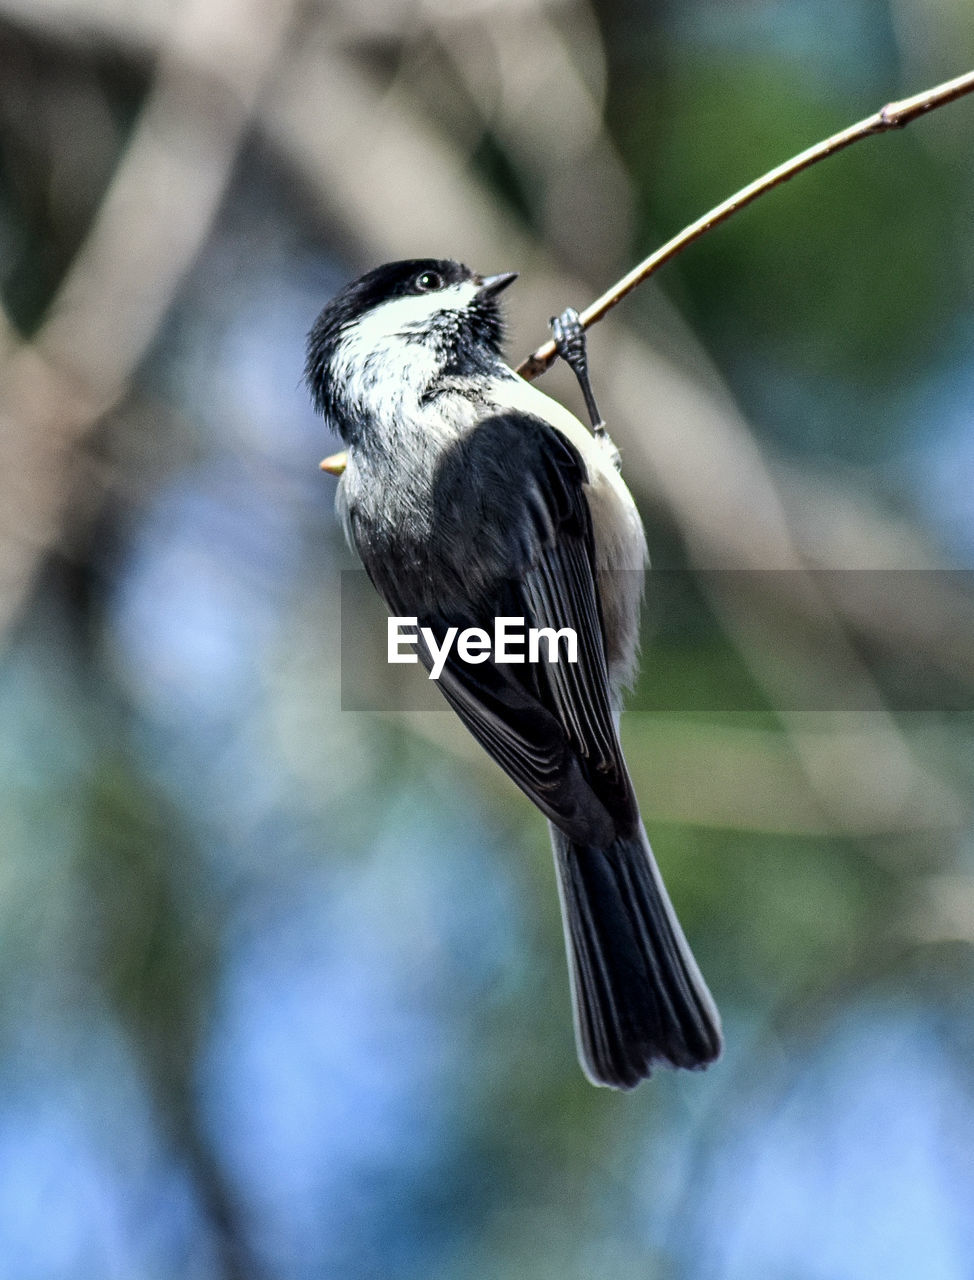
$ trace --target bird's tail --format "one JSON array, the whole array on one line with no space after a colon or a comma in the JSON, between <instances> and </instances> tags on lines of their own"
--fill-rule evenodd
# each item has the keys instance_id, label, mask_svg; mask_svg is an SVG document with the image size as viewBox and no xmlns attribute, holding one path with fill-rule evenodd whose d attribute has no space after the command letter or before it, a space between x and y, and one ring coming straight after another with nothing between
<instances>
[{"instance_id":1,"label":"bird's tail","mask_svg":"<svg viewBox=\"0 0 974 1280\"><path fill-rule=\"evenodd\" d=\"M558 828L551 827L563 914L574 1003L576 1036L581 1064L593 1083L628 1090L650 1075L655 1062L683 1068L702 1068L719 1056L722 1046L719 1016L682 931L658 871L642 824L637 833L603 849L572 843Z\"/></svg>"}]
</instances>

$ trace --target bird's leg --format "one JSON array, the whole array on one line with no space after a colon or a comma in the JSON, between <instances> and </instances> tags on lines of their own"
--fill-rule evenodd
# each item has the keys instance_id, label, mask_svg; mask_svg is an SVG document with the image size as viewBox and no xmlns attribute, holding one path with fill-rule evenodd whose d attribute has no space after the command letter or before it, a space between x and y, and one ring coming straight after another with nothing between
<instances>
[{"instance_id":1,"label":"bird's leg","mask_svg":"<svg viewBox=\"0 0 974 1280\"><path fill-rule=\"evenodd\" d=\"M607 435L606 427L596 404L588 372L586 338L579 314L574 308L569 307L550 321L554 341L558 354L570 367L578 380L590 418L593 434L599 438Z\"/></svg>"}]
</instances>

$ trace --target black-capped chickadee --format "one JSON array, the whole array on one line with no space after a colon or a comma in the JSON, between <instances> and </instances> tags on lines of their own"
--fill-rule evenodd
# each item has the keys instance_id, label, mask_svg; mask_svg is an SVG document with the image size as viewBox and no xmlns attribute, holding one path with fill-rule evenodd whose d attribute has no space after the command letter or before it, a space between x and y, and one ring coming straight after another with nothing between
<instances>
[{"instance_id":1,"label":"black-capped chickadee","mask_svg":"<svg viewBox=\"0 0 974 1280\"><path fill-rule=\"evenodd\" d=\"M439 676L439 687L472 734L548 818L556 861L569 960L579 1058L592 1082L628 1090L650 1074L654 1063L697 1069L721 1053L720 1020L665 891L644 830L618 736L621 694L635 673L646 538L636 508L618 470L618 455L605 432L590 433L571 413L515 374L501 356L502 324L498 296L516 277L513 273L481 277L455 261L426 259L387 263L345 287L320 313L308 338L307 379L314 402L348 448L337 500L347 536L388 608L398 617L413 617L440 640L451 627L491 629L497 616L524 618L529 626L573 630L577 637L577 662L503 664L492 660L465 663L454 649ZM419 657L430 666L430 651L420 642Z\"/></svg>"}]
</instances>

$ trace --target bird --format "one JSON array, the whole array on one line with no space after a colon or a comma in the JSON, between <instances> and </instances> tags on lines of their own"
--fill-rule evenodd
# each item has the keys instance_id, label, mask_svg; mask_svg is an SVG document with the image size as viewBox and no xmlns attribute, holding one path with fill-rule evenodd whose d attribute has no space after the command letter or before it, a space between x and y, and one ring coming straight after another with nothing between
<instances>
[{"instance_id":1,"label":"bird","mask_svg":"<svg viewBox=\"0 0 974 1280\"><path fill-rule=\"evenodd\" d=\"M347 456L335 503L348 541L392 615L411 618L439 643L454 627L488 630L497 617L523 618L530 627L569 628L577 638L577 661L500 662L491 654L466 662L455 648L446 659L436 684L469 731L548 820L560 895L579 1062L591 1083L628 1091L661 1066L694 1069L711 1064L722 1052L721 1020L660 878L618 735L624 693L636 676L646 545L643 524L620 470L620 457L593 405L578 315L569 309L554 324L559 351L581 369L594 429L517 374L503 358L504 320L500 298L517 273L480 275L454 259L418 258L383 264L345 286L320 312L308 335L305 375L313 404L345 446ZM416 652L429 671L434 659L420 632Z\"/></svg>"}]
</instances>

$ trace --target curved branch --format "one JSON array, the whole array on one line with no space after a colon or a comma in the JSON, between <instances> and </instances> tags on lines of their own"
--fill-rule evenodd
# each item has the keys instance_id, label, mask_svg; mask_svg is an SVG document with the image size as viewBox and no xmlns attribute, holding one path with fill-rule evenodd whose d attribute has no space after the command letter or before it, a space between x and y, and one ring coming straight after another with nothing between
<instances>
[{"instance_id":1,"label":"curved branch","mask_svg":"<svg viewBox=\"0 0 974 1280\"><path fill-rule=\"evenodd\" d=\"M587 328L604 317L607 312L661 267L713 228L762 195L824 159L864 138L904 127L917 117L974 91L974 70L914 96L887 105L872 115L809 148L750 183L691 224L643 261L581 313L580 317L583 328ZM517 372L530 381L545 371L556 357L554 341L549 340L519 365Z\"/></svg>"}]
</instances>

